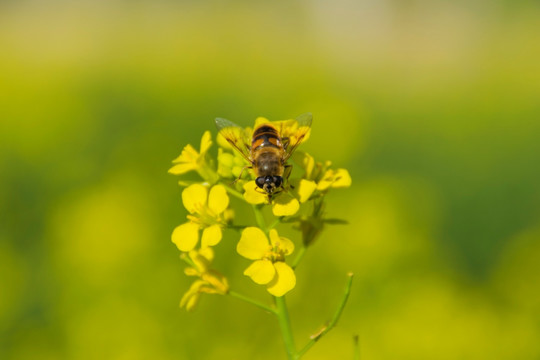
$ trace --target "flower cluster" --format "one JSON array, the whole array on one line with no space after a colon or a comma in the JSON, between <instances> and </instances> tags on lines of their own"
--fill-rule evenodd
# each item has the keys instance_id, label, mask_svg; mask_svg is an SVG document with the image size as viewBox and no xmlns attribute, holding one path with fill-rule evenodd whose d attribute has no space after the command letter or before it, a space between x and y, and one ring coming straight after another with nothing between
<instances>
[{"instance_id":1,"label":"flower cluster","mask_svg":"<svg viewBox=\"0 0 540 360\"><path fill-rule=\"evenodd\" d=\"M214 294L227 294L229 290L228 280L220 273L210 268L211 263L214 257L214 253L211 248L207 247L198 251L193 250L188 253L182 255L187 262L191 264L191 267L186 268L184 272L188 276L198 277L199 279L193 282L189 290L185 293L180 302L180 306L185 308L189 311L193 310L197 304L201 294L203 293Z\"/></svg>"},{"instance_id":2,"label":"flower cluster","mask_svg":"<svg viewBox=\"0 0 540 360\"><path fill-rule=\"evenodd\" d=\"M216 139L219 147L216 155L211 155L212 137L208 130L202 136L199 151L189 144L173 162L169 172L179 176L193 171L199 175L200 181L179 181L180 185L185 187L182 192L182 202L187 212L187 220L175 228L171 236L172 241L182 253L181 257L188 265L184 274L197 278L182 298L180 305L191 311L196 305L202 293L223 295L232 294L226 277L211 267L216 246L221 242L225 228L242 231L236 247L238 255L252 261L243 273L257 284L264 285L271 295L280 298L296 286L295 268L301 260L304 250L289 264L285 259L294 252L295 245L290 239L280 236L275 228L278 224L290 224L302 233L302 251L320 234L324 224L340 222L324 217L324 196L332 189L351 186L351 177L346 169L333 169L330 162L317 162L309 154L298 151L291 155L297 169L291 173L283 174L284 183L276 193L270 196L257 187L255 180L256 176L245 154L239 153L243 147L249 152L248 147L244 144L236 146L220 132ZM306 141L310 134L309 126L296 120L272 122L264 118L258 118L253 128L233 127L231 131L237 139L245 139L245 143L250 143L254 129L263 124L269 123L280 131L280 137L296 145ZM234 223L234 212L231 208L230 195L241 201L233 204L240 207L246 202L255 212L256 226L242 226Z\"/></svg>"},{"instance_id":3,"label":"flower cluster","mask_svg":"<svg viewBox=\"0 0 540 360\"><path fill-rule=\"evenodd\" d=\"M189 221L175 228L172 235L172 240L177 246L180 251L187 252L194 249L199 241L199 233L202 229L201 249L216 245L221 241L222 235L222 230L231 218L231 212L227 211L229 200L225 187L222 185L215 185L208 190L208 187L201 184L192 184L185 189L182 193L182 200L185 207L190 214L186 216Z\"/></svg>"}]
</instances>

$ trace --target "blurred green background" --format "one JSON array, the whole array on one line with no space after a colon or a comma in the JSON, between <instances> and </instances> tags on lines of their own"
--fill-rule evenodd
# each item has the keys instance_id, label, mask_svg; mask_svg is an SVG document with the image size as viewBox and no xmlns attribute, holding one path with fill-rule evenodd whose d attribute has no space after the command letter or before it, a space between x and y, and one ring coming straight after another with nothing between
<instances>
[{"instance_id":1,"label":"blurred green background","mask_svg":"<svg viewBox=\"0 0 540 360\"><path fill-rule=\"evenodd\" d=\"M283 2L244 1L155 1L2 1L0 5L0 359L276 359L286 358L276 320L271 316L229 297L205 296L194 314L178 309L178 301L193 279L185 277L177 248L169 241L173 228L186 220L176 177L166 174L171 162L188 142L198 147L200 137L218 115L249 126L258 115L278 121L310 110L314 116L312 137L302 150L350 170L354 186L330 194L327 214L348 219L351 225L328 228L297 270L298 286L287 296L298 344L330 317L339 300L348 270L356 274L351 297L340 323L307 354L306 359L353 358L353 335L359 334L361 359L540 359L540 6L534 1L317 1ZM233 252L239 234L229 230L220 248L218 264L237 288L265 300L264 289L254 287L240 272L250 263Z\"/></svg>"}]
</instances>

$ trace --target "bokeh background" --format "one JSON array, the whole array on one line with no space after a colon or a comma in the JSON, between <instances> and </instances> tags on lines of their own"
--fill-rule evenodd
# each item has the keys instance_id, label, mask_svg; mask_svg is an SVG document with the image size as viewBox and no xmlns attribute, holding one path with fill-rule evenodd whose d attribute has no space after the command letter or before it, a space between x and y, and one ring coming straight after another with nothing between
<instances>
[{"instance_id":1,"label":"bokeh background","mask_svg":"<svg viewBox=\"0 0 540 360\"><path fill-rule=\"evenodd\" d=\"M179 299L190 284L170 235L175 226L186 221L176 177L166 174L171 162L188 142L196 146L217 115L247 126L259 115L278 121L309 111L314 114L312 138L302 147L316 157L350 169L354 186L329 195L328 216L348 219L351 225L328 228L297 269L298 285L287 297L298 345L334 314L349 270L355 273L353 291L340 323L307 354L306 359L352 359L354 335L358 334L361 359L540 359L540 7L536 1L425 1L421 0L259 1L0 1L0 359L278 359L286 357L276 322L271 316L229 297L206 296L194 314L178 308ZM238 233L228 231L219 251L218 264L237 288L266 300L264 289L256 288L240 273L250 263L233 252Z\"/></svg>"}]
</instances>

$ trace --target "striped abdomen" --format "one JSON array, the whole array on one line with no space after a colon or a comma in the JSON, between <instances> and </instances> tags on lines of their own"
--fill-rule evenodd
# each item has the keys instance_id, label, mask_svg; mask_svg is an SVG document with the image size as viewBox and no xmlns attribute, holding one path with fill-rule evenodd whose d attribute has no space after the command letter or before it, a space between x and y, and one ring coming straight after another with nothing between
<instances>
[{"instance_id":1,"label":"striped abdomen","mask_svg":"<svg viewBox=\"0 0 540 360\"><path fill-rule=\"evenodd\" d=\"M283 173L283 167L282 158L284 149L283 148L281 138L277 130L272 126L268 124L264 124L255 129L253 136L251 150L251 155L253 162L253 167L257 176L281 176Z\"/></svg>"},{"instance_id":2,"label":"striped abdomen","mask_svg":"<svg viewBox=\"0 0 540 360\"><path fill-rule=\"evenodd\" d=\"M252 140L251 149L252 153L265 147L270 147L275 148L281 150L283 149L282 142L277 130L272 126L268 124L263 124L254 131Z\"/></svg>"}]
</instances>

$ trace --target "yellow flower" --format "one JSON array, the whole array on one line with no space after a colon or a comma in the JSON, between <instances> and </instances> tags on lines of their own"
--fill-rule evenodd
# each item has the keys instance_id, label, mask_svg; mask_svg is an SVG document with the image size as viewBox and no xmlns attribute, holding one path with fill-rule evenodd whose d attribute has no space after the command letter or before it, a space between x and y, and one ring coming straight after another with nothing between
<instances>
[{"instance_id":1,"label":"yellow flower","mask_svg":"<svg viewBox=\"0 0 540 360\"><path fill-rule=\"evenodd\" d=\"M223 295L228 293L229 287L227 279L217 271L210 269L210 265L214 256L212 248L206 248L198 251L193 250L189 252L189 257L193 266L185 269L185 274L189 276L196 276L200 278L191 285L189 290L184 294L180 302L180 307L184 307L187 311L191 311L194 309L198 302L202 293L214 294L219 294Z\"/></svg>"},{"instance_id":2,"label":"yellow flower","mask_svg":"<svg viewBox=\"0 0 540 360\"><path fill-rule=\"evenodd\" d=\"M175 228L172 234L172 240L177 246L180 251L187 252L194 249L199 240L199 230L203 230L201 241L201 248L205 248L209 246L213 246L219 243L222 237L222 227L224 227L229 219L229 213L226 211L229 203L229 198L223 185L214 185L209 192L207 187L200 184L193 184L186 188L182 193L183 204L190 214L187 217L189 221Z\"/></svg>"},{"instance_id":3,"label":"yellow flower","mask_svg":"<svg viewBox=\"0 0 540 360\"><path fill-rule=\"evenodd\" d=\"M317 185L317 190L324 191L331 187L334 188L340 188L349 187L352 181L350 175L346 169L340 168L336 170L330 169L326 170L326 171Z\"/></svg>"},{"instance_id":4,"label":"yellow flower","mask_svg":"<svg viewBox=\"0 0 540 360\"><path fill-rule=\"evenodd\" d=\"M300 207L299 201L291 195L285 191L283 191L272 197L272 211L275 216L291 216L297 213ZM268 203L268 196L264 193L260 192L257 187L255 181L250 181L244 184L244 198L248 203L256 205L259 204L264 204Z\"/></svg>"},{"instance_id":5,"label":"yellow flower","mask_svg":"<svg viewBox=\"0 0 540 360\"><path fill-rule=\"evenodd\" d=\"M317 188L317 184L312 180L300 179L292 179L291 184L293 188L293 192L298 199L300 203L304 203L309 200L310 197Z\"/></svg>"},{"instance_id":6,"label":"yellow flower","mask_svg":"<svg viewBox=\"0 0 540 360\"><path fill-rule=\"evenodd\" d=\"M330 188L342 188L351 186L352 181L349 173L346 169L340 168L336 170L330 169L331 163L329 160L324 163L316 162L311 155L303 152L298 152L293 155L293 160L305 170L304 179L315 182L316 184L316 190L323 192L326 191Z\"/></svg>"},{"instance_id":7,"label":"yellow flower","mask_svg":"<svg viewBox=\"0 0 540 360\"><path fill-rule=\"evenodd\" d=\"M206 158L206 155L209 149L212 144L210 131L206 131L202 136L199 153L191 144L186 145L181 153L177 158L173 160L173 166L167 171L172 174L179 175L192 171L197 171L202 178L211 183L215 183L218 179L217 175L209 162Z\"/></svg>"},{"instance_id":8,"label":"yellow flower","mask_svg":"<svg viewBox=\"0 0 540 360\"><path fill-rule=\"evenodd\" d=\"M293 269L285 263L285 256L290 255L294 250L294 245L289 239L279 236L275 229L270 230L270 243L262 230L255 227L246 227L242 233L241 238L237 245L237 251L241 256L254 261L244 272L245 275L250 277L255 283L266 285L269 293L275 296L282 296L295 287L296 279Z\"/></svg>"}]
</instances>

